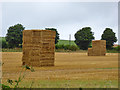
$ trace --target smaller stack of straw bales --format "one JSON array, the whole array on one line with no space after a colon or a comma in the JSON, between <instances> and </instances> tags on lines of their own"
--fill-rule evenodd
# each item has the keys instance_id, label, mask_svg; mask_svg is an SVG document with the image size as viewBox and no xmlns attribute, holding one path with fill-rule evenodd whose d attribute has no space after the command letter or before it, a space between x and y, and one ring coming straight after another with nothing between
<instances>
[{"instance_id":1,"label":"smaller stack of straw bales","mask_svg":"<svg viewBox=\"0 0 120 90\"><path fill-rule=\"evenodd\" d=\"M39 67L44 66L54 66L54 56L55 42L55 38L56 34L55 31L47 30L24 30L23 33L23 55L22 59L23 65L35 66Z\"/></svg>"},{"instance_id":2,"label":"smaller stack of straw bales","mask_svg":"<svg viewBox=\"0 0 120 90\"><path fill-rule=\"evenodd\" d=\"M88 48L88 56L105 56L106 54L106 40L96 40L92 41L92 48Z\"/></svg>"}]
</instances>

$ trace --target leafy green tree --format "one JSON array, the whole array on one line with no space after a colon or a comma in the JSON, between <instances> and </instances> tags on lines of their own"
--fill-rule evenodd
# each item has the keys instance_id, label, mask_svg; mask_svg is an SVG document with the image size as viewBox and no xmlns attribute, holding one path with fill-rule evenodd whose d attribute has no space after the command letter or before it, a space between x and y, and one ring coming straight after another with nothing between
<instances>
[{"instance_id":1,"label":"leafy green tree","mask_svg":"<svg viewBox=\"0 0 120 90\"><path fill-rule=\"evenodd\" d=\"M24 27L20 24L16 24L16 25L9 27L10 28L6 31L8 31L6 36L6 40L8 43L9 48L13 48L21 46L19 45L22 44L22 35L23 37L22 32L25 28L26 27Z\"/></svg>"},{"instance_id":2,"label":"leafy green tree","mask_svg":"<svg viewBox=\"0 0 120 90\"><path fill-rule=\"evenodd\" d=\"M8 46L5 38L3 37L1 37L2 41L2 48L7 48Z\"/></svg>"},{"instance_id":3,"label":"leafy green tree","mask_svg":"<svg viewBox=\"0 0 120 90\"><path fill-rule=\"evenodd\" d=\"M115 41L116 43L117 39L115 35L115 34L112 29L108 28L106 28L103 33L101 37L101 40L106 40L106 48L108 49L112 49L112 47Z\"/></svg>"},{"instance_id":4,"label":"leafy green tree","mask_svg":"<svg viewBox=\"0 0 120 90\"><path fill-rule=\"evenodd\" d=\"M94 39L93 32L92 32L90 27L85 27L81 29L76 32L74 36L75 36L75 42L78 46L79 48L83 50L87 50L90 43L91 43L92 39Z\"/></svg>"},{"instance_id":5,"label":"leafy green tree","mask_svg":"<svg viewBox=\"0 0 120 90\"><path fill-rule=\"evenodd\" d=\"M55 44L57 44L59 39L59 34L57 30L58 29L52 28L46 28L44 29L49 30L56 31Z\"/></svg>"}]
</instances>

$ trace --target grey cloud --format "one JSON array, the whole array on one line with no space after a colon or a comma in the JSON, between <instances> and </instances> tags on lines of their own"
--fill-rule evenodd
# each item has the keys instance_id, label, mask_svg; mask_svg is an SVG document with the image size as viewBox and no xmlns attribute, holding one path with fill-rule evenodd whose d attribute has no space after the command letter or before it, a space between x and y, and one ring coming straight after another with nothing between
<instances>
[{"instance_id":1,"label":"grey cloud","mask_svg":"<svg viewBox=\"0 0 120 90\"><path fill-rule=\"evenodd\" d=\"M93 30L97 39L100 39L100 35L99 34L103 32L103 30L107 27L111 27L116 33L117 31L117 23L118 19L117 14L117 3L111 2L113 3L107 2L100 3L96 2L85 2L87 3L80 2L72 3L74 2L61 3L63 2L58 3L52 2L54 3L48 3L43 2L39 3L27 3L23 2L25 3L3 3L2 7L3 17L3 36L5 36L7 29L10 25L13 25L18 23L22 23L26 28L27 29L39 29L47 27L55 27L57 28L59 33L60 33L60 38L63 39L68 39L69 34L72 34L72 39L74 39L74 33L79 29L85 26L88 26L93 27Z\"/></svg>"}]
</instances>

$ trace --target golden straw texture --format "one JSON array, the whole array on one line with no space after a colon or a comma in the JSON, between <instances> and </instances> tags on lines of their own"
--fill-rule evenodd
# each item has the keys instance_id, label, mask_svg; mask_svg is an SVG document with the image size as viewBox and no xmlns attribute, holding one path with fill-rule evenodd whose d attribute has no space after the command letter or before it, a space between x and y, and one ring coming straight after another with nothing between
<instances>
[{"instance_id":1,"label":"golden straw texture","mask_svg":"<svg viewBox=\"0 0 120 90\"><path fill-rule=\"evenodd\" d=\"M55 42L55 38L56 34L55 31L47 30L24 30L23 33L23 55L22 59L23 65L36 66L36 67L47 66L54 66L54 56Z\"/></svg>"},{"instance_id":2,"label":"golden straw texture","mask_svg":"<svg viewBox=\"0 0 120 90\"><path fill-rule=\"evenodd\" d=\"M106 54L106 40L96 40L92 41L92 48L88 48L88 56L105 56Z\"/></svg>"}]
</instances>

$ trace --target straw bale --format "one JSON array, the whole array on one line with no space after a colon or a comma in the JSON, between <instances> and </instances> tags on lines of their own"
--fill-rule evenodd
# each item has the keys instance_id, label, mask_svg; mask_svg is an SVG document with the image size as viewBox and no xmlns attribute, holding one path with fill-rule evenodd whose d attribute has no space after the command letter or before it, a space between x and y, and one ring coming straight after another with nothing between
<instances>
[{"instance_id":1,"label":"straw bale","mask_svg":"<svg viewBox=\"0 0 120 90\"><path fill-rule=\"evenodd\" d=\"M32 34L33 37L40 37L41 35L41 31L33 31Z\"/></svg>"},{"instance_id":2,"label":"straw bale","mask_svg":"<svg viewBox=\"0 0 120 90\"><path fill-rule=\"evenodd\" d=\"M42 40L47 40L45 39L49 40L47 39L54 40L55 37L52 36L48 37L50 36L46 37L48 36L44 36Z\"/></svg>"},{"instance_id":3,"label":"straw bale","mask_svg":"<svg viewBox=\"0 0 120 90\"><path fill-rule=\"evenodd\" d=\"M42 58L43 57L54 57L54 54L50 54L52 53L48 54L40 54Z\"/></svg>"},{"instance_id":4,"label":"straw bale","mask_svg":"<svg viewBox=\"0 0 120 90\"><path fill-rule=\"evenodd\" d=\"M34 66L39 66L37 67L44 66L54 66L54 57L55 41L55 31L45 30L24 30L23 33L23 55L22 60L23 64Z\"/></svg>"},{"instance_id":5,"label":"straw bale","mask_svg":"<svg viewBox=\"0 0 120 90\"><path fill-rule=\"evenodd\" d=\"M42 43L41 40L41 36L40 38L36 37L32 37L32 43L35 43L33 44L38 43Z\"/></svg>"},{"instance_id":6,"label":"straw bale","mask_svg":"<svg viewBox=\"0 0 120 90\"><path fill-rule=\"evenodd\" d=\"M41 57L40 60L54 60L54 57Z\"/></svg>"},{"instance_id":7,"label":"straw bale","mask_svg":"<svg viewBox=\"0 0 120 90\"><path fill-rule=\"evenodd\" d=\"M40 66L40 62L38 61L30 61L30 65L33 66Z\"/></svg>"},{"instance_id":8,"label":"straw bale","mask_svg":"<svg viewBox=\"0 0 120 90\"><path fill-rule=\"evenodd\" d=\"M23 36L28 36L28 37L32 36L32 31L30 30L24 30L23 32Z\"/></svg>"},{"instance_id":9,"label":"straw bale","mask_svg":"<svg viewBox=\"0 0 120 90\"><path fill-rule=\"evenodd\" d=\"M92 56L93 55L92 48L88 48L88 56Z\"/></svg>"},{"instance_id":10,"label":"straw bale","mask_svg":"<svg viewBox=\"0 0 120 90\"><path fill-rule=\"evenodd\" d=\"M41 60L40 63L54 63L54 60Z\"/></svg>"},{"instance_id":11,"label":"straw bale","mask_svg":"<svg viewBox=\"0 0 120 90\"><path fill-rule=\"evenodd\" d=\"M46 36L48 35L55 36L55 33L57 32L53 31L55 32L51 32L50 30L45 30L45 31L41 33Z\"/></svg>"},{"instance_id":12,"label":"straw bale","mask_svg":"<svg viewBox=\"0 0 120 90\"><path fill-rule=\"evenodd\" d=\"M92 49L89 49L88 47L88 56L102 56L106 55L106 40L95 40L93 41L92 42Z\"/></svg>"},{"instance_id":13,"label":"straw bale","mask_svg":"<svg viewBox=\"0 0 120 90\"><path fill-rule=\"evenodd\" d=\"M54 66L54 63L41 63L41 66Z\"/></svg>"},{"instance_id":14,"label":"straw bale","mask_svg":"<svg viewBox=\"0 0 120 90\"><path fill-rule=\"evenodd\" d=\"M36 61L34 62L38 61L39 63L40 59L41 58L33 56L31 57L30 58L30 62L34 61L32 62Z\"/></svg>"},{"instance_id":15,"label":"straw bale","mask_svg":"<svg viewBox=\"0 0 120 90\"><path fill-rule=\"evenodd\" d=\"M33 56L39 56L41 54L39 52L41 51L38 49L34 49L32 50L31 50L30 54Z\"/></svg>"},{"instance_id":16,"label":"straw bale","mask_svg":"<svg viewBox=\"0 0 120 90\"><path fill-rule=\"evenodd\" d=\"M54 47L42 47L42 49L40 50L47 51L53 51L54 49Z\"/></svg>"},{"instance_id":17,"label":"straw bale","mask_svg":"<svg viewBox=\"0 0 120 90\"><path fill-rule=\"evenodd\" d=\"M44 40L41 41L44 43L52 43L50 39L46 40L48 39Z\"/></svg>"},{"instance_id":18,"label":"straw bale","mask_svg":"<svg viewBox=\"0 0 120 90\"><path fill-rule=\"evenodd\" d=\"M47 52L43 51L45 52L40 52L40 54L53 54L54 56L54 51L52 52Z\"/></svg>"}]
</instances>

